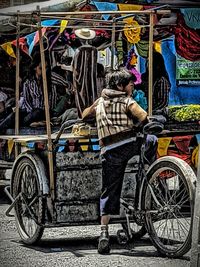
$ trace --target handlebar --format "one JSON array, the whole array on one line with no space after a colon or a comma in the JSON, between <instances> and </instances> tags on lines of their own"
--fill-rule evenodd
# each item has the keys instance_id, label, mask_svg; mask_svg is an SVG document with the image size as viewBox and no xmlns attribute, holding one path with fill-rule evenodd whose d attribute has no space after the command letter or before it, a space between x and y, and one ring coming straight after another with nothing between
<instances>
[{"instance_id":1,"label":"handlebar","mask_svg":"<svg viewBox=\"0 0 200 267\"><path fill-rule=\"evenodd\" d=\"M64 131L65 130L70 129L75 123L79 123L82 122L82 119L71 119L73 120L68 120L62 124L54 141L52 142L55 144L57 144L59 140L60 137Z\"/></svg>"}]
</instances>

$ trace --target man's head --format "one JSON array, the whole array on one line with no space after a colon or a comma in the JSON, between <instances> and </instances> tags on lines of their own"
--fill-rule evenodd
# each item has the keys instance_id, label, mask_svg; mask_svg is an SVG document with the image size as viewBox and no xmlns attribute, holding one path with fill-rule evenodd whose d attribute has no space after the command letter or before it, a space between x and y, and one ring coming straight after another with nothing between
<instances>
[{"instance_id":1,"label":"man's head","mask_svg":"<svg viewBox=\"0 0 200 267\"><path fill-rule=\"evenodd\" d=\"M107 82L107 87L110 89L126 92L129 97L132 93L134 87L134 83L136 80L136 78L132 73L125 69L120 69L122 70L119 70L108 73L106 78Z\"/></svg>"}]
</instances>

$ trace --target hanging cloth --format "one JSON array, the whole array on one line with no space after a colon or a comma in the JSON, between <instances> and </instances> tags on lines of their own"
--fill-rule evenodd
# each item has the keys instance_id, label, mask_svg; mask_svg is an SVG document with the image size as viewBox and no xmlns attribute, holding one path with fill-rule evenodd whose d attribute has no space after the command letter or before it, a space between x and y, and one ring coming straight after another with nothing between
<instances>
[{"instance_id":1,"label":"hanging cloth","mask_svg":"<svg viewBox=\"0 0 200 267\"><path fill-rule=\"evenodd\" d=\"M200 44L199 46L200 40L200 30L196 30L188 27L185 22L182 14L180 14L179 13L177 22L177 26L175 29L175 44L177 53L184 58L189 60L192 61L196 61L200 60Z\"/></svg>"},{"instance_id":2,"label":"hanging cloth","mask_svg":"<svg viewBox=\"0 0 200 267\"><path fill-rule=\"evenodd\" d=\"M83 45L77 49L74 56L73 65L73 88L75 95L76 106L78 110L79 116L83 116L82 115L83 110L91 105L97 98L97 49L94 47L90 45Z\"/></svg>"},{"instance_id":3,"label":"hanging cloth","mask_svg":"<svg viewBox=\"0 0 200 267\"><path fill-rule=\"evenodd\" d=\"M172 139L172 137L165 137L161 138L158 138L158 145L157 152L159 157L166 156L168 151L168 148Z\"/></svg>"},{"instance_id":4,"label":"hanging cloth","mask_svg":"<svg viewBox=\"0 0 200 267\"><path fill-rule=\"evenodd\" d=\"M175 136L177 137L173 137L173 140L176 146L180 153L181 154L188 154L190 153L189 148L190 142L193 136Z\"/></svg>"}]
</instances>

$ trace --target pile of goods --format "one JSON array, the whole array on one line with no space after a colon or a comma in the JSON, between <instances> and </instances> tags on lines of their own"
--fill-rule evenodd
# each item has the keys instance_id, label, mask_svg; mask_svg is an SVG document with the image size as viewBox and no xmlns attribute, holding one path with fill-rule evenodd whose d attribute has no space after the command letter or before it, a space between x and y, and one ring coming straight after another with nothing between
<instances>
[{"instance_id":1,"label":"pile of goods","mask_svg":"<svg viewBox=\"0 0 200 267\"><path fill-rule=\"evenodd\" d=\"M169 106L168 109L168 115L169 119L174 120L179 122L194 121L200 121L200 105L196 104L192 104L188 105L174 106Z\"/></svg>"}]
</instances>

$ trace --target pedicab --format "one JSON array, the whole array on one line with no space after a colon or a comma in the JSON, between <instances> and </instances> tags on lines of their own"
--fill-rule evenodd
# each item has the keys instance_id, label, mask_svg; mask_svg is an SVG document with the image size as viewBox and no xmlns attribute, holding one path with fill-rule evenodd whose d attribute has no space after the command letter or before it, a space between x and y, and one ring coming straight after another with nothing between
<instances>
[{"instance_id":1,"label":"pedicab","mask_svg":"<svg viewBox=\"0 0 200 267\"><path fill-rule=\"evenodd\" d=\"M16 152L17 156L12 167L11 186L5 190L13 202L5 213L9 216L13 207L18 232L24 244L33 245L41 239L45 228L64 226L79 226L99 224L99 200L101 192L101 157L96 128L78 121L66 121L57 133L51 133L45 65L41 25L39 29L42 70L44 90L47 134L34 136L20 136L16 130L16 136L3 136L8 140L12 139L16 146ZM144 163L144 157L145 139L147 134L157 134L163 131L163 125L158 119L153 117L150 123L145 126L143 130L132 137L135 142L135 156L129 162L126 169L121 198L121 206L120 215L111 218L111 223L122 224L122 229L117 232L118 239L120 243L130 242L136 238L140 238L147 233L153 244L161 254L170 257L182 256L190 249L195 185L196 177L190 166L179 158L168 156L158 159L146 171ZM153 11L145 13L150 14L151 27L150 38L152 38L152 31ZM152 63L152 41L150 43L150 63ZM78 131L71 131L71 126ZM150 68L150 75L153 69ZM150 84L150 93L152 89Z\"/></svg>"}]
</instances>

